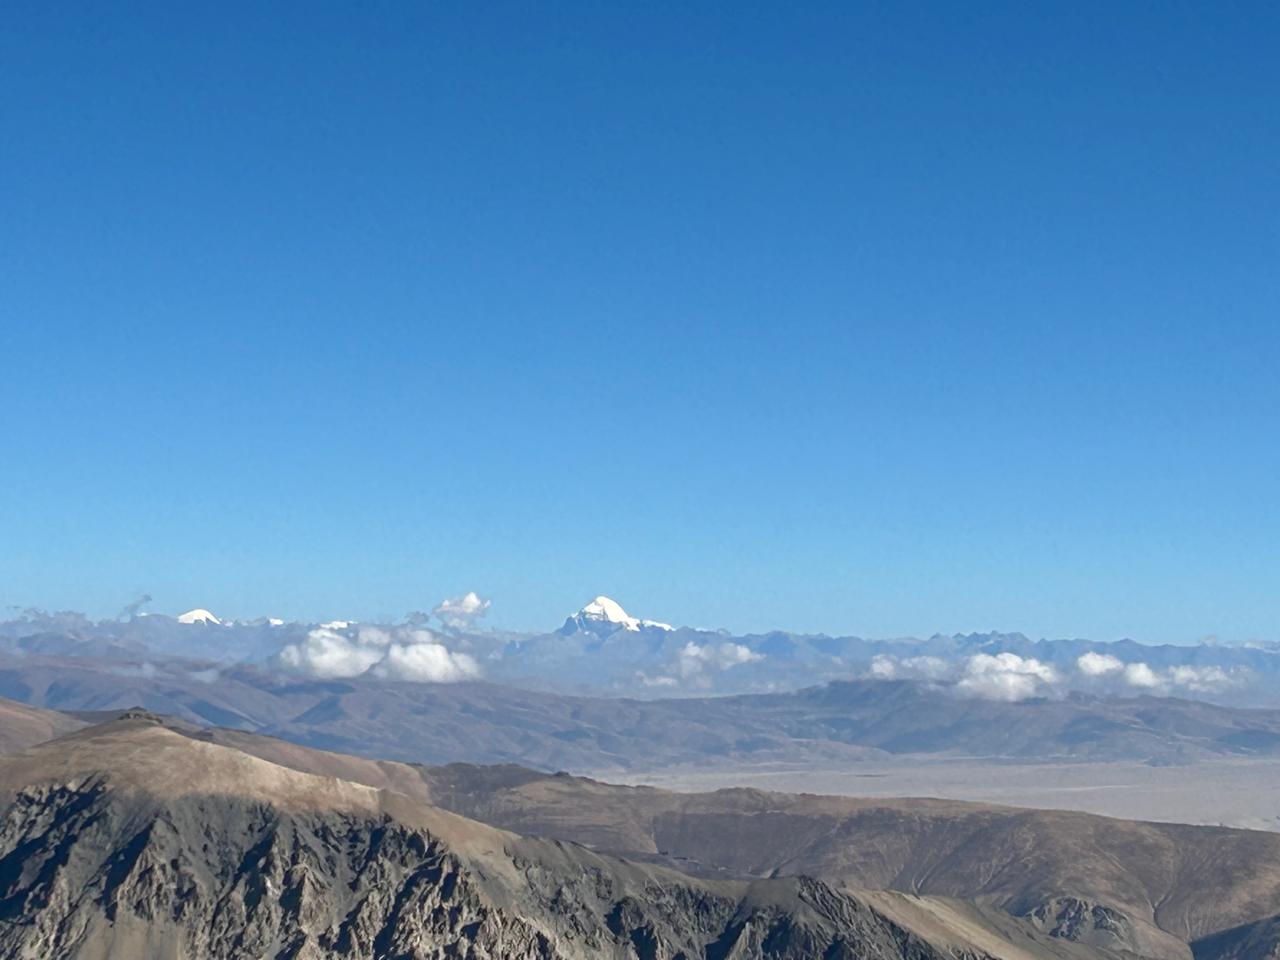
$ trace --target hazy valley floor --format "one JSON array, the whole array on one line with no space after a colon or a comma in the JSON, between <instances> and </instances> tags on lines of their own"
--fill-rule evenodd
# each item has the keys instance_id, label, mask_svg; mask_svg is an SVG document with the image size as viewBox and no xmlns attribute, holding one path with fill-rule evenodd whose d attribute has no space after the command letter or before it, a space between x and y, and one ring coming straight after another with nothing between
<instances>
[{"instance_id":1,"label":"hazy valley floor","mask_svg":"<svg viewBox=\"0 0 1280 960\"><path fill-rule=\"evenodd\" d=\"M1280 831L1280 760L1212 760L1177 766L1157 766L1134 762L1037 764L988 760L865 761L836 768L747 763L730 769L671 769L600 773L597 778L687 792L701 792L736 786L791 793L809 793L878 798L899 797L931 797L996 803L1035 808L1073 810L1123 818L1228 826Z\"/></svg>"}]
</instances>

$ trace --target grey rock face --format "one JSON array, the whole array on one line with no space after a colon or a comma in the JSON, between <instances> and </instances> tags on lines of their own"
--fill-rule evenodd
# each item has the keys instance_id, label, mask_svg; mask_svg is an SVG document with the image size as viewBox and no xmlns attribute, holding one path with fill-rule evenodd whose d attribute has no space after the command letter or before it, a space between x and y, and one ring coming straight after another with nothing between
<instances>
[{"instance_id":1,"label":"grey rock face","mask_svg":"<svg viewBox=\"0 0 1280 960\"><path fill-rule=\"evenodd\" d=\"M16 957L90 957L99 955L102 941L117 943L112 955L207 957L449 957L466 945L470 956L528 958L555 956L545 938L520 920L490 909L469 883L458 860L437 840L386 821L365 821L343 813L283 815L263 804L241 804L221 798L190 798L149 809L121 806L102 783L26 791L14 798L0 832L1 954Z\"/></svg>"}]
</instances>

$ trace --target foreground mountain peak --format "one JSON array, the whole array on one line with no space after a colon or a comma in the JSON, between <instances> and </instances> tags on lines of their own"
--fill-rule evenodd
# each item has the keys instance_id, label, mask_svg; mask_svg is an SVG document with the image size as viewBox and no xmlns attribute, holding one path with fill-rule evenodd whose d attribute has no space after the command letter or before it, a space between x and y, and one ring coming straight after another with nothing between
<instances>
[{"instance_id":1,"label":"foreground mountain peak","mask_svg":"<svg viewBox=\"0 0 1280 960\"><path fill-rule=\"evenodd\" d=\"M1116 960L1119 953L1047 937L1033 923L973 904L884 891L856 892L837 879L745 874L703 879L657 864L624 860L569 842L520 836L395 791L333 776L335 760L348 772L382 765L297 748L291 760L326 772L311 773L214 740L219 731L179 732L145 711L126 711L125 716L0 759L0 862L7 876L0 900L0 956L101 960L108 957L178 957L226 960L254 957L360 960L390 956L428 960L463 956L512 960L622 960L626 957L754 960L1019 958L1023 960ZM1185 944L1168 937L1171 949L1124 956L1191 960ZM1113 926L1130 919L1112 910Z\"/></svg>"},{"instance_id":2,"label":"foreground mountain peak","mask_svg":"<svg viewBox=\"0 0 1280 960\"><path fill-rule=\"evenodd\" d=\"M657 621L631 617L620 604L607 596L599 595L587 604L576 614L567 618L562 632L571 633L581 629L593 632L611 632L618 629L635 632L648 628L669 631L675 629L669 624Z\"/></svg>"}]
</instances>

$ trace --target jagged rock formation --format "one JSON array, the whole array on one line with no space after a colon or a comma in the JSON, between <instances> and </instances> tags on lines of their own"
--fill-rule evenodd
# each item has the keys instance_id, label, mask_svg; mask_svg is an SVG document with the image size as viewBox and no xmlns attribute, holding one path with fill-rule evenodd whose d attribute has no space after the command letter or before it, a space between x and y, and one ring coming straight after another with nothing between
<instances>
[{"instance_id":1,"label":"jagged rock formation","mask_svg":"<svg viewBox=\"0 0 1280 960\"><path fill-rule=\"evenodd\" d=\"M1118 956L1018 929L1016 946L999 930L976 919L961 930L912 930L885 904L816 880L711 881L605 856L573 844L520 837L416 802L400 794L290 769L167 729L143 712L0 759L0 955L16 958L203 960L357 958L519 960L610 958L641 960L810 960L1039 960L1045 958L1096 960Z\"/></svg>"},{"instance_id":2,"label":"jagged rock formation","mask_svg":"<svg viewBox=\"0 0 1280 960\"><path fill-rule=\"evenodd\" d=\"M1190 949L1159 929L1155 924L1130 915L1115 907L1072 896L1057 896L1043 899L1023 915L1037 929L1051 936L1099 947L1122 951L1141 957L1161 958L1190 957Z\"/></svg>"}]
</instances>

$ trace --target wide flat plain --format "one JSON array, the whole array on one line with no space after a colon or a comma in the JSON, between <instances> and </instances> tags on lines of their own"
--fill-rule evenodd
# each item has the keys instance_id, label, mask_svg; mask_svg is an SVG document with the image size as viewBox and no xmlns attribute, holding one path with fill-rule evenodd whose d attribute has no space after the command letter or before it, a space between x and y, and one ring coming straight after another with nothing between
<instances>
[{"instance_id":1,"label":"wide flat plain","mask_svg":"<svg viewBox=\"0 0 1280 960\"><path fill-rule=\"evenodd\" d=\"M1156 766L1132 762L1100 763L1026 763L980 760L939 759L860 763L835 769L776 765L742 766L719 769L683 769L601 774L597 779L683 791L707 791L736 786L772 791L872 797L936 797L1052 809L1067 809L1131 819L1222 825L1280 832L1280 760L1217 760L1178 766Z\"/></svg>"}]
</instances>

